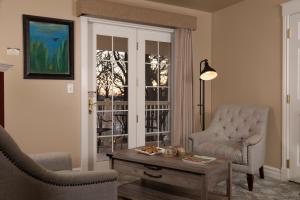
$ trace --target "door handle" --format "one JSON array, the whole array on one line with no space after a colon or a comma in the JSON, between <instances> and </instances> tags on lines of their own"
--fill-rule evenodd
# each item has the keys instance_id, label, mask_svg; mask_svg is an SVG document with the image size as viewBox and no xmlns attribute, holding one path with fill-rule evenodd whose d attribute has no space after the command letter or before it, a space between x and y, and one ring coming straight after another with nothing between
<instances>
[{"instance_id":1,"label":"door handle","mask_svg":"<svg viewBox=\"0 0 300 200\"><path fill-rule=\"evenodd\" d=\"M93 97L89 97L88 102L88 110L90 115L93 111L95 105L98 105L96 104L98 103L93 101Z\"/></svg>"}]
</instances>

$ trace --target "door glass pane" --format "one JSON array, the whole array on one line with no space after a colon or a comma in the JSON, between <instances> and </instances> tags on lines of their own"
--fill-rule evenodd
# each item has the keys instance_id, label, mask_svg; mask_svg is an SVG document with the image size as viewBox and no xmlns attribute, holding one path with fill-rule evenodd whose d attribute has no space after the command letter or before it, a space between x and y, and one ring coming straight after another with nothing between
<instances>
[{"instance_id":1,"label":"door glass pane","mask_svg":"<svg viewBox=\"0 0 300 200\"><path fill-rule=\"evenodd\" d=\"M161 63L160 67L159 78L159 85L162 86L168 86L169 82L168 82L169 80L168 79L169 73L168 75L169 70L168 72L169 65Z\"/></svg>"},{"instance_id":2,"label":"door glass pane","mask_svg":"<svg viewBox=\"0 0 300 200\"><path fill-rule=\"evenodd\" d=\"M159 119L159 132L163 132L170 131L169 128L169 110L160 110L159 113L160 118Z\"/></svg>"},{"instance_id":3,"label":"door glass pane","mask_svg":"<svg viewBox=\"0 0 300 200\"><path fill-rule=\"evenodd\" d=\"M154 87L158 86L158 79L157 81L158 73L158 64L155 62L150 63L152 64L148 63L150 64L145 64L145 84L146 86L150 86Z\"/></svg>"},{"instance_id":4,"label":"door glass pane","mask_svg":"<svg viewBox=\"0 0 300 200\"><path fill-rule=\"evenodd\" d=\"M98 88L97 93L97 107L98 111L111 111L112 107L112 88L113 90L112 86L102 86Z\"/></svg>"},{"instance_id":5,"label":"door glass pane","mask_svg":"<svg viewBox=\"0 0 300 200\"><path fill-rule=\"evenodd\" d=\"M150 105L151 105L149 101L156 101L153 103L158 103L156 102L158 98L158 88L156 87L146 87L145 93L146 103Z\"/></svg>"},{"instance_id":6,"label":"door glass pane","mask_svg":"<svg viewBox=\"0 0 300 200\"><path fill-rule=\"evenodd\" d=\"M171 43L163 42L159 42L159 55L163 58L160 60L167 60L169 62L171 59Z\"/></svg>"},{"instance_id":7,"label":"door glass pane","mask_svg":"<svg viewBox=\"0 0 300 200\"><path fill-rule=\"evenodd\" d=\"M146 134L153 133L157 133L159 129L158 124L158 111L157 109L153 110L149 110L149 109L145 111L145 126Z\"/></svg>"},{"instance_id":8,"label":"door glass pane","mask_svg":"<svg viewBox=\"0 0 300 200\"><path fill-rule=\"evenodd\" d=\"M171 53L171 43L162 42L156 41L145 41L145 56L146 60L145 67L145 118L146 144L152 144L158 146L163 146L170 145L170 130L169 117L170 109L169 76Z\"/></svg>"},{"instance_id":9,"label":"door glass pane","mask_svg":"<svg viewBox=\"0 0 300 200\"><path fill-rule=\"evenodd\" d=\"M112 51L112 36L98 35L97 36L97 50L101 50Z\"/></svg>"},{"instance_id":10,"label":"door glass pane","mask_svg":"<svg viewBox=\"0 0 300 200\"><path fill-rule=\"evenodd\" d=\"M128 111L115 111L114 114L114 122L113 120L114 126L114 135L124 135L128 134L127 130L128 120Z\"/></svg>"},{"instance_id":11,"label":"door glass pane","mask_svg":"<svg viewBox=\"0 0 300 200\"><path fill-rule=\"evenodd\" d=\"M146 64L151 63L156 61L157 64L158 50L158 42L156 41L146 41L145 44L145 59L146 57L145 62L148 63Z\"/></svg>"},{"instance_id":12,"label":"door glass pane","mask_svg":"<svg viewBox=\"0 0 300 200\"><path fill-rule=\"evenodd\" d=\"M168 77L169 69L171 54L171 43L160 42L159 45L159 66L160 64L159 73L159 82L160 86L168 86Z\"/></svg>"},{"instance_id":13,"label":"door glass pane","mask_svg":"<svg viewBox=\"0 0 300 200\"><path fill-rule=\"evenodd\" d=\"M113 63L113 67L114 83L117 86L128 86L128 62L122 61L117 61Z\"/></svg>"},{"instance_id":14,"label":"door glass pane","mask_svg":"<svg viewBox=\"0 0 300 200\"><path fill-rule=\"evenodd\" d=\"M103 137L99 137L98 135L97 142L97 160L100 161L106 161L110 159L105 155L108 153L112 152L112 138L111 136Z\"/></svg>"},{"instance_id":15,"label":"door glass pane","mask_svg":"<svg viewBox=\"0 0 300 200\"><path fill-rule=\"evenodd\" d=\"M127 38L115 37L114 38L114 46L113 48L114 52L115 60L124 61L128 61L128 40Z\"/></svg>"},{"instance_id":16,"label":"door glass pane","mask_svg":"<svg viewBox=\"0 0 300 200\"><path fill-rule=\"evenodd\" d=\"M114 151L122 150L127 149L128 149L128 135L123 135L121 136L116 136L112 137L114 138Z\"/></svg>"},{"instance_id":17,"label":"door glass pane","mask_svg":"<svg viewBox=\"0 0 300 200\"><path fill-rule=\"evenodd\" d=\"M127 111L128 109L128 87L116 87L115 90L116 91L114 97L114 110L118 110L118 111L122 110L123 111Z\"/></svg>"},{"instance_id":18,"label":"door glass pane","mask_svg":"<svg viewBox=\"0 0 300 200\"><path fill-rule=\"evenodd\" d=\"M151 145L157 146L158 137L158 133L146 133L145 143L146 145L150 145L153 146Z\"/></svg>"},{"instance_id":19,"label":"door glass pane","mask_svg":"<svg viewBox=\"0 0 300 200\"><path fill-rule=\"evenodd\" d=\"M111 135L112 133L112 113L110 112L100 112L100 110L97 114L97 133L100 137L104 136L106 137Z\"/></svg>"},{"instance_id":20,"label":"door glass pane","mask_svg":"<svg viewBox=\"0 0 300 200\"><path fill-rule=\"evenodd\" d=\"M169 97L168 88L166 87L159 87L159 103L162 104L166 102L167 100L168 102Z\"/></svg>"},{"instance_id":21,"label":"door glass pane","mask_svg":"<svg viewBox=\"0 0 300 200\"><path fill-rule=\"evenodd\" d=\"M171 144L171 138L170 134L171 136L170 132L162 132L164 133L160 133L159 136L159 145L162 146L170 146Z\"/></svg>"},{"instance_id":22,"label":"door glass pane","mask_svg":"<svg viewBox=\"0 0 300 200\"><path fill-rule=\"evenodd\" d=\"M107 160L106 154L123 148L128 148L128 38L123 38L110 36L98 35L97 38L97 47L96 56L97 62L96 71L97 101L97 145L98 161Z\"/></svg>"}]
</instances>

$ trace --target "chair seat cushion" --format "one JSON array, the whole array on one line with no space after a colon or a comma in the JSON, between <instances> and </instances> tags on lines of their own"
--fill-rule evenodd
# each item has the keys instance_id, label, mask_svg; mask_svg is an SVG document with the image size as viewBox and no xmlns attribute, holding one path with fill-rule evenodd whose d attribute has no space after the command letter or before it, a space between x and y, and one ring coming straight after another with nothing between
<instances>
[{"instance_id":1,"label":"chair seat cushion","mask_svg":"<svg viewBox=\"0 0 300 200\"><path fill-rule=\"evenodd\" d=\"M213 157L217 157L227 159L237 164L246 164L247 158L243 158L243 147L242 143L224 142L219 142L221 141L217 142L204 142L194 146L194 152L200 155L210 156ZM244 157L247 155L245 153Z\"/></svg>"}]
</instances>

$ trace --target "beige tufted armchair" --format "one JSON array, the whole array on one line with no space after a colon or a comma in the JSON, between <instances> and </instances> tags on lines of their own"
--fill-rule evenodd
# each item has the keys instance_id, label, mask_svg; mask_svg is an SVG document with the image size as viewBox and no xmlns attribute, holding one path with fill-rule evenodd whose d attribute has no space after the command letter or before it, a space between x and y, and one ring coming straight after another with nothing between
<instances>
[{"instance_id":1,"label":"beige tufted armchair","mask_svg":"<svg viewBox=\"0 0 300 200\"><path fill-rule=\"evenodd\" d=\"M189 139L190 150L198 154L217 157L220 157L231 160L233 164L233 170L245 173L247 174L248 187L250 191L253 191L254 173L260 171L260 177L264 179L263 165L265 160L266 144L266 138L269 107L259 106L248 106L228 105L224 105L217 110L211 123L208 129L202 132L192 134Z\"/></svg>"}]
</instances>

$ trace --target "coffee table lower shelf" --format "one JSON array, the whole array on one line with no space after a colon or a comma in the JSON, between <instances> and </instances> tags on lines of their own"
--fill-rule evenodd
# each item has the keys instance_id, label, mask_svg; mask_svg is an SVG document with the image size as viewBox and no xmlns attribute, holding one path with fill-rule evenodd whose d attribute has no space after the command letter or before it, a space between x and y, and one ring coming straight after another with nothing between
<instances>
[{"instance_id":1,"label":"coffee table lower shelf","mask_svg":"<svg viewBox=\"0 0 300 200\"><path fill-rule=\"evenodd\" d=\"M159 183L152 182L147 180L147 184L145 181L134 181L136 182L124 184L120 186L119 185L118 192L119 200L175 200L200 200L200 197L194 194L192 194L188 193L185 189L171 186ZM228 200L227 196L221 194L209 193L208 195L208 199L211 200Z\"/></svg>"}]
</instances>

